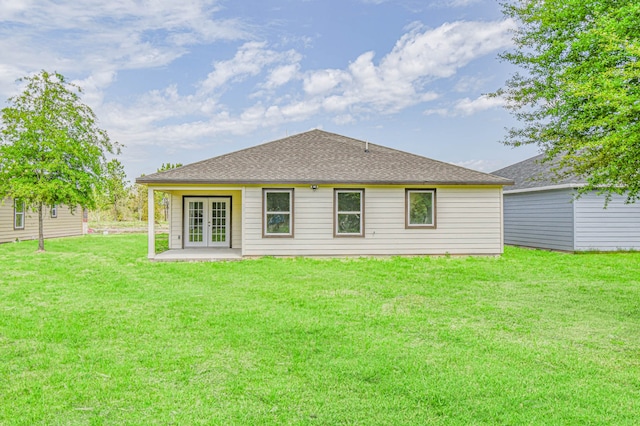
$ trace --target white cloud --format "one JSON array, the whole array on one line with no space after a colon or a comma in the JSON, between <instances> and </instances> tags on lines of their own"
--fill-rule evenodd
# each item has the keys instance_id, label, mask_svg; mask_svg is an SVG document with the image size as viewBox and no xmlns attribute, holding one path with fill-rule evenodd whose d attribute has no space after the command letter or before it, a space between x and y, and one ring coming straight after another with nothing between
<instances>
[{"instance_id":1,"label":"white cloud","mask_svg":"<svg viewBox=\"0 0 640 426\"><path fill-rule=\"evenodd\" d=\"M214 64L214 69L201 84L201 91L204 93L210 93L221 87L229 82L239 81L250 76L255 76L261 73L265 67L279 63L286 63L286 66L296 66L296 63L300 61L301 57L298 53L292 50L285 52L280 52L266 48L267 42L247 42L240 48L232 59L225 61L219 61Z\"/></svg>"},{"instance_id":2,"label":"white cloud","mask_svg":"<svg viewBox=\"0 0 640 426\"><path fill-rule=\"evenodd\" d=\"M330 96L324 99L322 102L324 109L329 112L341 112L347 109L351 104L355 103L353 98L350 98L346 96L341 96L335 95L337 96Z\"/></svg>"},{"instance_id":3,"label":"white cloud","mask_svg":"<svg viewBox=\"0 0 640 426\"><path fill-rule=\"evenodd\" d=\"M343 83L348 83L351 79L350 74L344 71L335 69L327 69L309 72L304 79L303 88L306 94L312 96L324 94L330 92Z\"/></svg>"},{"instance_id":4,"label":"white cloud","mask_svg":"<svg viewBox=\"0 0 640 426\"><path fill-rule=\"evenodd\" d=\"M490 78L477 76L462 76L455 85L454 90L457 92L467 92L472 91L476 92L484 87L490 80Z\"/></svg>"},{"instance_id":5,"label":"white cloud","mask_svg":"<svg viewBox=\"0 0 640 426\"><path fill-rule=\"evenodd\" d=\"M296 78L299 72L300 66L298 62L293 64L289 64L277 67L270 72L266 82L265 81L264 87L268 89L274 89L278 87L282 86L288 83Z\"/></svg>"},{"instance_id":6,"label":"white cloud","mask_svg":"<svg viewBox=\"0 0 640 426\"><path fill-rule=\"evenodd\" d=\"M77 0L72 2L32 1L21 0L0 2L0 49L3 53L1 63L11 65L9 79L14 80L31 72L43 69L56 70L65 74L81 75L94 74L107 69L114 72L126 69L135 69L157 67L169 64L187 52L185 45L209 43L218 40L231 40L246 39L250 37L240 20L221 20L213 18L217 10L217 1L205 0L185 0L178 2L167 0L144 2L133 0ZM8 95L7 88L0 86L0 95Z\"/></svg>"},{"instance_id":7,"label":"white cloud","mask_svg":"<svg viewBox=\"0 0 640 426\"><path fill-rule=\"evenodd\" d=\"M480 0L450 0L445 3L447 7L464 7L479 3L482 1Z\"/></svg>"},{"instance_id":8,"label":"white cloud","mask_svg":"<svg viewBox=\"0 0 640 426\"><path fill-rule=\"evenodd\" d=\"M297 102L286 105L280 108L282 112L283 117L288 120L295 121L299 121L310 117L315 114L319 112L321 105L317 102L300 101L302 102Z\"/></svg>"},{"instance_id":9,"label":"white cloud","mask_svg":"<svg viewBox=\"0 0 640 426\"><path fill-rule=\"evenodd\" d=\"M73 81L73 83L80 87L83 91L82 100L92 108L97 108L102 104L104 95L103 90L113 82L117 74L113 71L103 70L105 71L99 71L82 80Z\"/></svg>"},{"instance_id":10,"label":"white cloud","mask_svg":"<svg viewBox=\"0 0 640 426\"><path fill-rule=\"evenodd\" d=\"M0 93L4 94L8 97L16 95L19 93L19 89L15 82L17 78L24 76L20 68L7 63L4 64L0 63ZM0 47L2 44L0 41Z\"/></svg>"},{"instance_id":11,"label":"white cloud","mask_svg":"<svg viewBox=\"0 0 640 426\"><path fill-rule=\"evenodd\" d=\"M473 115L477 113L491 109L503 107L505 104L504 98L498 97L490 97L486 95L482 95L475 99L465 98L458 100L451 109L442 108L429 109L423 112L426 115L438 115L452 117Z\"/></svg>"},{"instance_id":12,"label":"white cloud","mask_svg":"<svg viewBox=\"0 0 640 426\"><path fill-rule=\"evenodd\" d=\"M495 97L490 97L483 95L473 100L465 98L457 102L455 106L455 111L462 115L472 115L478 112L501 107L505 105L505 101L503 98Z\"/></svg>"},{"instance_id":13,"label":"white cloud","mask_svg":"<svg viewBox=\"0 0 640 426\"><path fill-rule=\"evenodd\" d=\"M425 29L416 25L411 25L409 32L402 36L390 53L383 57L377 66L374 61L375 56L374 52L363 53L344 70L329 69L306 72L303 87L306 94L311 97L324 96L324 103L328 111L343 111L353 107L383 113L394 113L418 103L433 100L439 97L437 93L424 89L434 80L451 77L460 69L475 59L504 48L512 43L508 31L514 27L512 20L493 22L462 22L447 23L433 29Z\"/></svg>"},{"instance_id":14,"label":"white cloud","mask_svg":"<svg viewBox=\"0 0 640 426\"><path fill-rule=\"evenodd\" d=\"M421 32L417 29L406 34L399 40L391 53L384 58L381 67L391 76L398 76L406 78L443 78L452 76L457 70L477 58L509 46L511 42L509 30L514 28L514 22L510 20L494 22L462 22L446 23L437 28Z\"/></svg>"},{"instance_id":15,"label":"white cloud","mask_svg":"<svg viewBox=\"0 0 640 426\"><path fill-rule=\"evenodd\" d=\"M355 122L356 121L354 117L353 116L349 114L344 114L346 115L340 115L335 117L333 121L337 124L340 125L350 124Z\"/></svg>"},{"instance_id":16,"label":"white cloud","mask_svg":"<svg viewBox=\"0 0 640 426\"><path fill-rule=\"evenodd\" d=\"M432 108L424 111L425 116L426 115L435 115L448 116L449 114L449 110L445 108Z\"/></svg>"},{"instance_id":17,"label":"white cloud","mask_svg":"<svg viewBox=\"0 0 640 426\"><path fill-rule=\"evenodd\" d=\"M439 0L431 3L430 2L430 6L434 8L461 8L466 7L482 2L482 0Z\"/></svg>"},{"instance_id":18,"label":"white cloud","mask_svg":"<svg viewBox=\"0 0 640 426\"><path fill-rule=\"evenodd\" d=\"M237 20L212 20L212 15L218 11L217 1L207 0L184 0L177 2L170 0L158 0L150 2L142 2L134 0L114 0L106 2L101 0L77 0L73 2L34 1L30 2L22 1L24 7L19 7L2 5L3 21L19 23L27 25L35 32L70 30L82 32L89 36L93 34L108 35L122 34L122 39L131 34L143 34L148 31L164 30L172 32L162 38L175 41L172 37L180 35L190 35L199 42L209 42L221 39L239 39L248 36Z\"/></svg>"}]
</instances>

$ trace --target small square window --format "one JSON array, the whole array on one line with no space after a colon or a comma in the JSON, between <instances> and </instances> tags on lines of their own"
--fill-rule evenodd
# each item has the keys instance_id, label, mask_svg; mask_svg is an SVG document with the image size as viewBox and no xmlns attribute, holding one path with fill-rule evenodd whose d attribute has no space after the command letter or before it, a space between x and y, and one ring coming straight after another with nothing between
<instances>
[{"instance_id":1,"label":"small square window","mask_svg":"<svg viewBox=\"0 0 640 426\"><path fill-rule=\"evenodd\" d=\"M406 228L436 228L436 212L435 189L406 189L406 218L405 222Z\"/></svg>"}]
</instances>

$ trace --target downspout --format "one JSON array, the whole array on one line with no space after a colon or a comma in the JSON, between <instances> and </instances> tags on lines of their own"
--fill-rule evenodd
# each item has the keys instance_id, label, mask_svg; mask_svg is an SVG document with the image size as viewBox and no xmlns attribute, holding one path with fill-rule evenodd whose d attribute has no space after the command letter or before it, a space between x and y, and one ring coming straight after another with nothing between
<instances>
[{"instance_id":1,"label":"downspout","mask_svg":"<svg viewBox=\"0 0 640 426\"><path fill-rule=\"evenodd\" d=\"M245 254L246 242L246 237L245 239L246 231L246 186L243 186L241 192L241 250L241 255L243 258Z\"/></svg>"},{"instance_id":2,"label":"downspout","mask_svg":"<svg viewBox=\"0 0 640 426\"><path fill-rule=\"evenodd\" d=\"M576 253L576 246L577 242L576 240L577 236L576 217L576 200L575 196L576 192L576 188L572 188L570 194L571 198L572 218L572 228L571 245L572 243L571 251Z\"/></svg>"},{"instance_id":3,"label":"downspout","mask_svg":"<svg viewBox=\"0 0 640 426\"><path fill-rule=\"evenodd\" d=\"M500 254L504 254L504 196L503 192L504 188L500 186Z\"/></svg>"}]
</instances>

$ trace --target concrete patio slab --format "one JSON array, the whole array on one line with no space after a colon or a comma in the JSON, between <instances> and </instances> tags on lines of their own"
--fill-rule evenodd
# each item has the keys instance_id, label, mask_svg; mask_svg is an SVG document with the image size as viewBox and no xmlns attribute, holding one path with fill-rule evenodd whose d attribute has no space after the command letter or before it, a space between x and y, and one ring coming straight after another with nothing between
<instances>
[{"instance_id":1,"label":"concrete patio slab","mask_svg":"<svg viewBox=\"0 0 640 426\"><path fill-rule=\"evenodd\" d=\"M172 249L155 255L155 257L150 260L167 262L172 261L198 261L200 262L215 261L242 260L242 256L241 249L213 248L190 248L186 249Z\"/></svg>"}]
</instances>

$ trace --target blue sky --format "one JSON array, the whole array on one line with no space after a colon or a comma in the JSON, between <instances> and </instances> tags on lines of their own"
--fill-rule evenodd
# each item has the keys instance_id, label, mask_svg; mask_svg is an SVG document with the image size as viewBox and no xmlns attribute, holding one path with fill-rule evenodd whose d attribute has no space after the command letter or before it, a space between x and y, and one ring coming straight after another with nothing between
<instances>
[{"instance_id":1,"label":"blue sky","mask_svg":"<svg viewBox=\"0 0 640 426\"><path fill-rule=\"evenodd\" d=\"M536 147L510 148L499 143L515 120L503 109L501 99L489 99L483 95L498 89L515 69L496 57L511 46L510 31L514 24L503 17L496 0L157 0L145 1L123 0L0 0L0 106L21 89L14 80L42 69L60 72L84 89L83 101L91 106L111 138L125 145L120 157L130 179L153 172L163 163L190 163L314 128L318 128L482 171L492 171L537 154Z\"/></svg>"}]
</instances>

